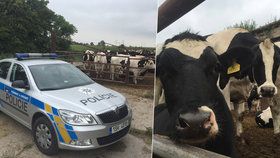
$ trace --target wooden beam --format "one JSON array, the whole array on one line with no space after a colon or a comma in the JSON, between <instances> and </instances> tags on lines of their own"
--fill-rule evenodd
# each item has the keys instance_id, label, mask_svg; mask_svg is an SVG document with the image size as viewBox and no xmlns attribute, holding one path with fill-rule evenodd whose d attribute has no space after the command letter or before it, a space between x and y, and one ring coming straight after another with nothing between
<instances>
[{"instance_id":1,"label":"wooden beam","mask_svg":"<svg viewBox=\"0 0 280 158\"><path fill-rule=\"evenodd\" d=\"M205 0L167 0L159 7L158 12L158 23L157 32L159 32L171 24L178 19L191 10L197 6Z\"/></svg>"},{"instance_id":2,"label":"wooden beam","mask_svg":"<svg viewBox=\"0 0 280 158\"><path fill-rule=\"evenodd\" d=\"M185 144L176 144L167 137L155 134L153 138L153 154L162 158L207 158L230 158L216 153L215 153L199 148L195 147Z\"/></svg>"}]
</instances>

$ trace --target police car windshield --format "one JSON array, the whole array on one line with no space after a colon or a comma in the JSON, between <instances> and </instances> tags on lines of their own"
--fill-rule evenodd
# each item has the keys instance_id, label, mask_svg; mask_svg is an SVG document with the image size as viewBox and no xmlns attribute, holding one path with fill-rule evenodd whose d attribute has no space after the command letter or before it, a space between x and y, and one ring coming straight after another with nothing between
<instances>
[{"instance_id":1,"label":"police car windshield","mask_svg":"<svg viewBox=\"0 0 280 158\"><path fill-rule=\"evenodd\" d=\"M46 64L42 65L35 65L29 66L29 68L31 72L36 84L39 89L43 91L52 90L56 90L75 87L77 86L81 86L91 84L95 82L91 80L91 79L77 68L74 66L70 64Z\"/></svg>"}]
</instances>

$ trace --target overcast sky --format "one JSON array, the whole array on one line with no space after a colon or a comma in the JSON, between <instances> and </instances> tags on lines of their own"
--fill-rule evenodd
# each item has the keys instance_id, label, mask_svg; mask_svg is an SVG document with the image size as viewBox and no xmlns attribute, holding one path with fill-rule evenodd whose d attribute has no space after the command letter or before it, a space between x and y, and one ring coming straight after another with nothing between
<instances>
[{"instance_id":1,"label":"overcast sky","mask_svg":"<svg viewBox=\"0 0 280 158\"><path fill-rule=\"evenodd\" d=\"M195 32L199 32L201 35L205 35L217 32L222 30L229 26L230 26L245 20L251 19L255 20L258 26L261 26L272 20L275 16L280 19L280 0L205 0L205 1L168 27L162 31L157 35L157 43L163 43L166 39L186 30L189 28ZM159 6L165 0L159 0Z\"/></svg>"},{"instance_id":2,"label":"overcast sky","mask_svg":"<svg viewBox=\"0 0 280 158\"><path fill-rule=\"evenodd\" d=\"M74 0L49 0L49 4L48 7L52 10L61 15L68 21L76 27L78 31L73 37L73 40L80 42L94 42L96 45L99 41L103 40L106 42L119 45L123 43L126 45L141 46L155 46L156 27L157 13L157 4L156 0L80 0L82 1Z\"/></svg>"}]
</instances>

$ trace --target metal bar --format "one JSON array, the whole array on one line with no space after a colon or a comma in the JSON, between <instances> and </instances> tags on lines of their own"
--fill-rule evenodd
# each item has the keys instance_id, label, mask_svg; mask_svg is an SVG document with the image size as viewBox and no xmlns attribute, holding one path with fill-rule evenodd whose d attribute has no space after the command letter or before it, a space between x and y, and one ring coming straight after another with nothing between
<instances>
[{"instance_id":1,"label":"metal bar","mask_svg":"<svg viewBox=\"0 0 280 158\"><path fill-rule=\"evenodd\" d=\"M188 12L197 6L205 0L167 0L159 7L158 12L158 25L157 32L159 32L164 29L171 24Z\"/></svg>"},{"instance_id":2,"label":"metal bar","mask_svg":"<svg viewBox=\"0 0 280 158\"><path fill-rule=\"evenodd\" d=\"M129 74L130 62L130 58L128 58L126 68L126 79L125 81L128 85L129 81Z\"/></svg>"},{"instance_id":3,"label":"metal bar","mask_svg":"<svg viewBox=\"0 0 280 158\"><path fill-rule=\"evenodd\" d=\"M216 153L215 153L196 147L185 144L180 144L178 143L176 144L168 138L161 136L155 134L153 140L153 152L154 154L163 158L171 158L169 157L176 158L184 158L182 157L189 158L230 158Z\"/></svg>"}]
</instances>

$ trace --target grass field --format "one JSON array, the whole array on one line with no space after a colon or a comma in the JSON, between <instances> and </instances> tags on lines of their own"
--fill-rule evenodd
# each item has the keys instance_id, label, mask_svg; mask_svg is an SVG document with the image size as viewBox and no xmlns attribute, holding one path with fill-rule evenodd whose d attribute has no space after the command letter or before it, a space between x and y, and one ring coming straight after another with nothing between
<instances>
[{"instance_id":1,"label":"grass field","mask_svg":"<svg viewBox=\"0 0 280 158\"><path fill-rule=\"evenodd\" d=\"M119 46L106 46L92 45L94 46L88 45L72 44L71 43L69 50L65 50L67 51L74 52L78 52L82 53L86 50L100 51L104 51L108 50L118 52L116 51L120 51L118 47ZM0 53L0 59L10 58L14 57L14 54L8 54ZM155 49L156 48L142 47L126 47L126 49L145 49L150 50L150 51ZM74 56L72 60L79 61L83 60L82 59L82 54L80 55ZM64 57L63 59L65 60Z\"/></svg>"},{"instance_id":2,"label":"grass field","mask_svg":"<svg viewBox=\"0 0 280 158\"><path fill-rule=\"evenodd\" d=\"M92 45L86 45L73 44L71 45L70 46L70 47L69 51L76 52L84 52L86 50L101 51L109 50L114 51L120 51L118 47L116 46L102 46L96 45L90 46ZM126 47L126 49L143 49L152 50L155 48L141 47Z\"/></svg>"}]
</instances>

